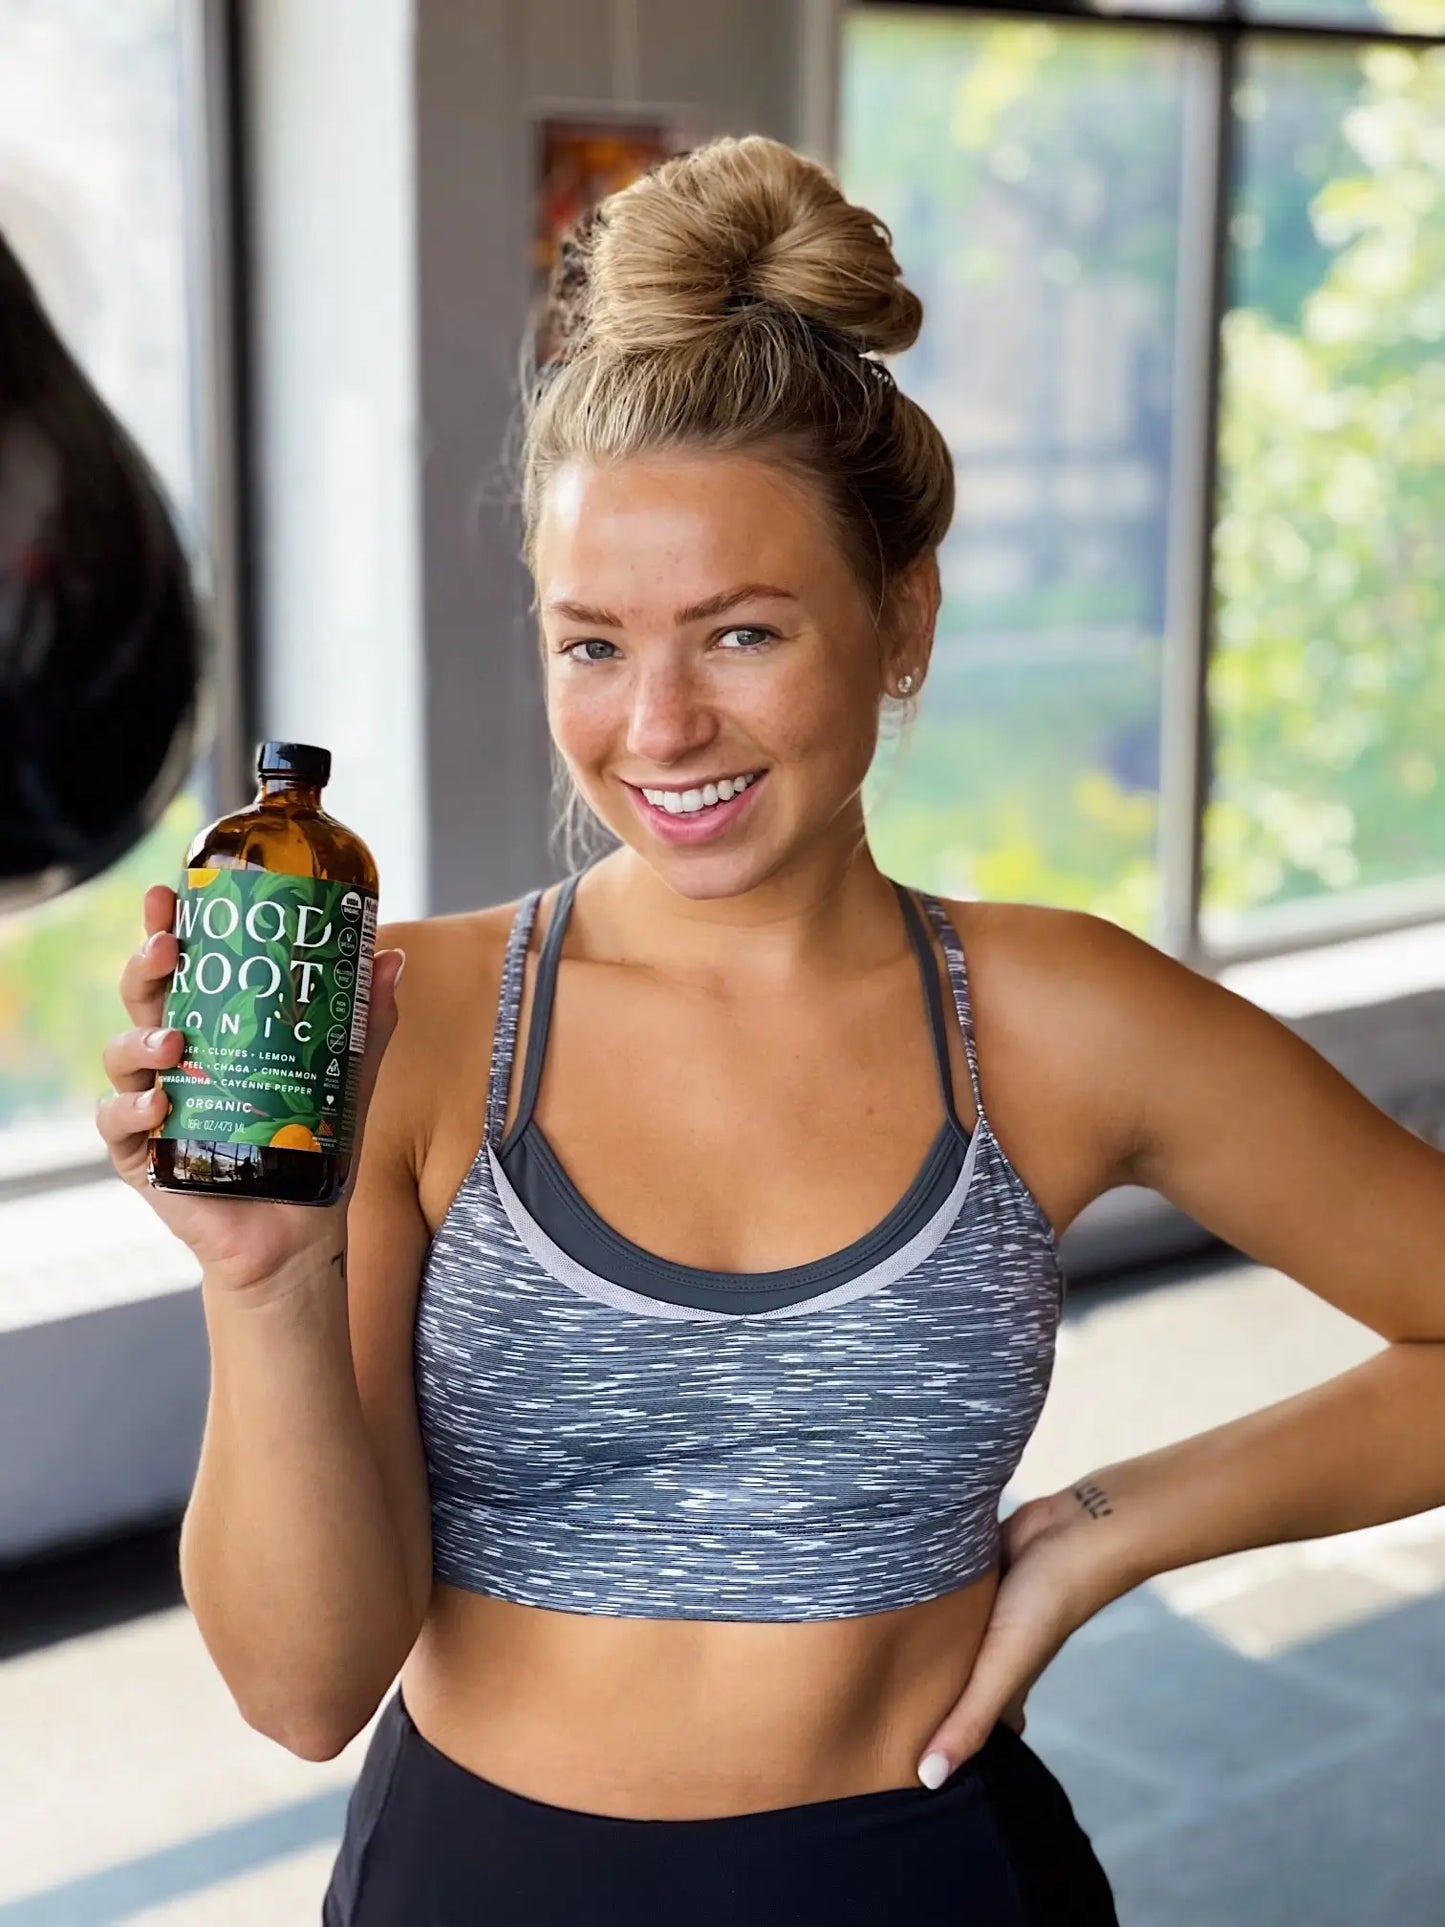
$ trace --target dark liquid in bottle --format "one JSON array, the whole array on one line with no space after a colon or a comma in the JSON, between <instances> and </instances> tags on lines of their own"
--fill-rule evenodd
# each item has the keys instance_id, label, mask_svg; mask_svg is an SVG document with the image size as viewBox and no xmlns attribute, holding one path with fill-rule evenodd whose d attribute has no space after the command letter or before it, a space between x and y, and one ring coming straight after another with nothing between
<instances>
[{"instance_id":1,"label":"dark liquid in bottle","mask_svg":"<svg viewBox=\"0 0 1445 1927\"><path fill-rule=\"evenodd\" d=\"M167 1004L167 1021L184 1022L183 988L214 991L214 1006L195 1033L187 1030L186 1055L176 1073L164 1073L168 1095L182 1117L225 1112L227 1130L201 1136L205 1123L189 1123L186 1135L160 1135L178 1127L171 1115L151 1139L149 1182L163 1189L309 1205L333 1204L345 1189L352 1161L351 1128L365 1022L378 881L377 865L361 838L320 808L330 755L307 745L265 744L258 759L259 791L248 809L222 817L199 833L186 855L187 879L202 887L192 903L178 903L177 933L184 951ZM351 889L312 892L271 881L274 877L308 879ZM314 1083L316 1106L304 1122L289 1121L301 1098ZM301 936L319 962L293 946L299 913ZM323 928L342 944L314 945ZM268 952L257 942L276 936Z\"/></svg>"}]
</instances>

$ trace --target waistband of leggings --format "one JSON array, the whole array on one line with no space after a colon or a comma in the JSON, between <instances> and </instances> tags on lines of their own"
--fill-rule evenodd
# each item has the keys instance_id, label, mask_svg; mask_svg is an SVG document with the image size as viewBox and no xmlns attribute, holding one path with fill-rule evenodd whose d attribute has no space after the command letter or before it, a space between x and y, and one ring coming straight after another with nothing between
<instances>
[{"instance_id":1,"label":"waistband of leggings","mask_svg":"<svg viewBox=\"0 0 1445 1927\"><path fill-rule=\"evenodd\" d=\"M589 1832L609 1831L618 1836L662 1826L682 1833L689 1829L743 1836L785 1826L790 1832L811 1827L830 1832L847 1825L909 1814L929 1814L973 1805L985 1796L988 1769L999 1753L1023 1741L999 1720L979 1750L958 1765L940 1788L930 1789L921 1784L881 1789L733 1814L663 1819L611 1815L549 1802L504 1786L469 1769L434 1745L416 1726L398 1684L385 1711L400 1724L403 1746L433 1774L498 1810L509 1809L515 1816L584 1826Z\"/></svg>"}]
</instances>

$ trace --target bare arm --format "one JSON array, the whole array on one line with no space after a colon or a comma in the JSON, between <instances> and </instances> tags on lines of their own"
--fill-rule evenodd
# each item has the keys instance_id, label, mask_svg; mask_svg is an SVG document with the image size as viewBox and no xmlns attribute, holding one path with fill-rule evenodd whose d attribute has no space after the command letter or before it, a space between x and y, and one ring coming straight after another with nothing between
<instances>
[{"instance_id":1,"label":"bare arm","mask_svg":"<svg viewBox=\"0 0 1445 1927\"><path fill-rule=\"evenodd\" d=\"M1067 1488L1021 1504L1003 1523L1003 1577L967 1684L923 1748L918 1772L930 1787L981 1746L1000 1717L1022 1732L1025 1696L1066 1639L1103 1606L1154 1575L1237 1550L1356 1529L1445 1504L1445 1157L1381 1111L1284 1023L1104 918L1033 908L1012 920L1011 984L1029 986L1026 1017L1045 1061L1076 1071L1059 1097L1082 1156L1113 1181L1154 1187L1242 1252L1287 1274L1382 1336L1378 1354L1322 1385L1202 1433L1091 1471Z\"/></svg>"},{"instance_id":2,"label":"bare arm","mask_svg":"<svg viewBox=\"0 0 1445 1927\"><path fill-rule=\"evenodd\" d=\"M375 1077L353 1190L325 1235L270 1274L237 1290L232 1267L206 1269L201 1290L211 1350L211 1389L201 1459L180 1542L183 1587L206 1644L247 1722L305 1758L330 1758L369 1720L416 1640L430 1595L430 1540L426 1482L410 1380L410 1325L429 1230L418 1204L410 1111L418 1084L407 994L416 995L416 973L397 997L399 1019ZM379 932L378 945L424 950L413 925Z\"/></svg>"},{"instance_id":3,"label":"bare arm","mask_svg":"<svg viewBox=\"0 0 1445 1927\"><path fill-rule=\"evenodd\" d=\"M1126 1150L1133 1181L1158 1190L1244 1253L1287 1274L1385 1339L1376 1356L1316 1387L1211 1430L1091 1471L1058 1497L1063 1516L1075 1518L1105 1599L1159 1573L1235 1550L1347 1531L1445 1505L1445 1155L1390 1118L1281 1021L1109 923L1088 917L1079 933L1077 967L1094 980L1089 1004L1104 1028L1096 1055L1114 1131Z\"/></svg>"}]
</instances>

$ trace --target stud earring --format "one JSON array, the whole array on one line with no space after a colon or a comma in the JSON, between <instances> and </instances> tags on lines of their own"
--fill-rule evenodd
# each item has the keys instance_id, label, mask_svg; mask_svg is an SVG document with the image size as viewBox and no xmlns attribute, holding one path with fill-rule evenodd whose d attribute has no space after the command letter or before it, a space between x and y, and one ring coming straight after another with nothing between
<instances>
[{"instance_id":1,"label":"stud earring","mask_svg":"<svg viewBox=\"0 0 1445 1927\"><path fill-rule=\"evenodd\" d=\"M914 685L914 679L911 673L906 672L898 678L896 685L897 693L901 696L907 696L911 691Z\"/></svg>"}]
</instances>

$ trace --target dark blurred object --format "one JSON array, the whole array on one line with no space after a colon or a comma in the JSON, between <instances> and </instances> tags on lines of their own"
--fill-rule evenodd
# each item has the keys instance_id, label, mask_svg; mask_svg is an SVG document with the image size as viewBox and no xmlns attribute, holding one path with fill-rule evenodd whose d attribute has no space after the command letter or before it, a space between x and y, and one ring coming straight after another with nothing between
<instances>
[{"instance_id":1,"label":"dark blurred object","mask_svg":"<svg viewBox=\"0 0 1445 1927\"><path fill-rule=\"evenodd\" d=\"M111 865L151 827L185 780L196 752L203 645L188 561L148 463L63 346L23 269L0 234L0 912L52 897Z\"/></svg>"}]
</instances>

